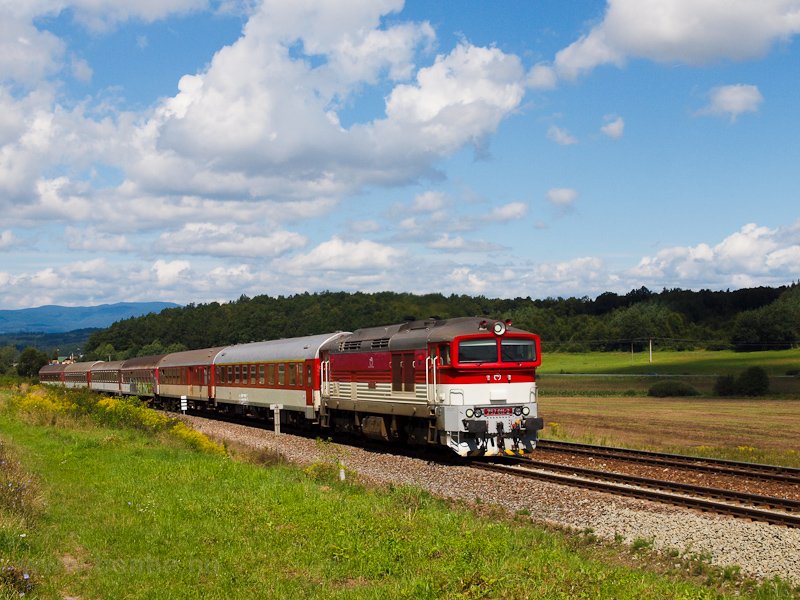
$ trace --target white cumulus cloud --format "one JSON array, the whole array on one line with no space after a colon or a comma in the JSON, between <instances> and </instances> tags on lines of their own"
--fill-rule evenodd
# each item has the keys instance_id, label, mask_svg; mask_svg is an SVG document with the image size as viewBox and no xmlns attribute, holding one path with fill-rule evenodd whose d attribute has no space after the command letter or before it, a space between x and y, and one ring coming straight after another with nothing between
<instances>
[{"instance_id":1,"label":"white cumulus cloud","mask_svg":"<svg viewBox=\"0 0 800 600\"><path fill-rule=\"evenodd\" d=\"M547 137L552 141L560 145L572 145L578 143L577 139L565 130L557 126L553 125L548 128Z\"/></svg>"},{"instance_id":2,"label":"white cumulus cloud","mask_svg":"<svg viewBox=\"0 0 800 600\"><path fill-rule=\"evenodd\" d=\"M756 85L736 84L717 87L711 90L709 95L710 101L706 107L700 110L698 114L704 114L728 117L733 123L742 113L757 112L763 101L763 97Z\"/></svg>"},{"instance_id":3,"label":"white cumulus cloud","mask_svg":"<svg viewBox=\"0 0 800 600\"><path fill-rule=\"evenodd\" d=\"M573 79L603 64L622 65L628 57L643 58L665 63L679 63L697 65L725 59L746 60L763 56L775 43L788 40L800 31L800 0L730 0L723 2L716 0L609 0L604 19L574 43L557 53L553 66L560 77L567 79Z\"/></svg>"},{"instance_id":4,"label":"white cumulus cloud","mask_svg":"<svg viewBox=\"0 0 800 600\"><path fill-rule=\"evenodd\" d=\"M688 287L737 287L758 282L762 285L779 285L798 278L800 274L800 261L796 260L800 255L800 220L792 225L773 229L750 223L713 246L705 243L690 247L671 247L660 251L654 256L643 257L637 266L630 271L631 275L657 285L665 281L679 282Z\"/></svg>"},{"instance_id":5,"label":"white cumulus cloud","mask_svg":"<svg viewBox=\"0 0 800 600\"><path fill-rule=\"evenodd\" d=\"M262 233L265 228L244 228L232 223L217 224L213 223L186 223L180 231L162 233L157 244L165 252L176 255L184 254L197 255L247 257L258 258L271 258L305 246L306 238L298 233L287 231L269 231Z\"/></svg>"},{"instance_id":6,"label":"white cumulus cloud","mask_svg":"<svg viewBox=\"0 0 800 600\"><path fill-rule=\"evenodd\" d=\"M507 221L520 219L526 215L528 210L528 204L521 202L512 202L494 208L490 214L491 219L499 221Z\"/></svg>"},{"instance_id":7,"label":"white cumulus cloud","mask_svg":"<svg viewBox=\"0 0 800 600\"><path fill-rule=\"evenodd\" d=\"M562 210L569 210L573 207L578 197L578 193L575 189L569 188L551 188L546 195L548 201L553 205Z\"/></svg>"},{"instance_id":8,"label":"white cumulus cloud","mask_svg":"<svg viewBox=\"0 0 800 600\"><path fill-rule=\"evenodd\" d=\"M4 230L0 232L0 252L9 250L17 245L20 241L11 230Z\"/></svg>"},{"instance_id":9,"label":"white cumulus cloud","mask_svg":"<svg viewBox=\"0 0 800 600\"><path fill-rule=\"evenodd\" d=\"M152 266L152 270L155 274L157 283L162 286L170 286L174 285L182 279L189 275L191 268L191 263L187 261L181 260L166 261L159 258Z\"/></svg>"},{"instance_id":10,"label":"white cumulus cloud","mask_svg":"<svg viewBox=\"0 0 800 600\"><path fill-rule=\"evenodd\" d=\"M386 269L394 266L405 253L395 248L368 240L352 242L335 237L330 240L323 242L306 254L296 256L288 260L286 265L289 270L296 271L362 271L372 269Z\"/></svg>"},{"instance_id":11,"label":"white cumulus cloud","mask_svg":"<svg viewBox=\"0 0 800 600\"><path fill-rule=\"evenodd\" d=\"M624 133L625 123L623 117L607 116L605 119L606 123L600 129L601 133L612 139L620 139Z\"/></svg>"}]
</instances>

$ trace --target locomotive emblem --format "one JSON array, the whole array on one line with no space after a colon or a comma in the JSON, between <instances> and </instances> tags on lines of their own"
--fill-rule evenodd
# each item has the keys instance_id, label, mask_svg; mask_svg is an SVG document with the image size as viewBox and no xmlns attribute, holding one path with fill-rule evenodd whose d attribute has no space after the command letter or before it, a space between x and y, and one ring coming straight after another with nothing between
<instances>
[{"instance_id":1,"label":"locomotive emblem","mask_svg":"<svg viewBox=\"0 0 800 600\"><path fill-rule=\"evenodd\" d=\"M502 378L501 374L497 373L499 374L494 374L493 378L495 382L496 381L500 381Z\"/></svg>"}]
</instances>

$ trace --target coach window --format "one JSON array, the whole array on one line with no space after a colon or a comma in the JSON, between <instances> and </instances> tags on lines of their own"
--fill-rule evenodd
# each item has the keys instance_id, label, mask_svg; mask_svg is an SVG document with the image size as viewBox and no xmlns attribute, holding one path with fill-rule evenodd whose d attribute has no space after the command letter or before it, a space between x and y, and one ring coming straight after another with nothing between
<instances>
[{"instance_id":1,"label":"coach window","mask_svg":"<svg viewBox=\"0 0 800 600\"><path fill-rule=\"evenodd\" d=\"M265 381L265 366L264 364L260 364L259 366L258 364L258 381L259 385L264 385Z\"/></svg>"},{"instance_id":2,"label":"coach window","mask_svg":"<svg viewBox=\"0 0 800 600\"><path fill-rule=\"evenodd\" d=\"M285 385L285 371L286 365L282 363L278 365L278 385L281 386Z\"/></svg>"},{"instance_id":3,"label":"coach window","mask_svg":"<svg viewBox=\"0 0 800 600\"><path fill-rule=\"evenodd\" d=\"M297 373L295 364L289 364L288 367L289 375L289 379L288 386L292 387L296 386L296 373Z\"/></svg>"},{"instance_id":4,"label":"coach window","mask_svg":"<svg viewBox=\"0 0 800 600\"><path fill-rule=\"evenodd\" d=\"M250 384L255 386L256 382L256 365L250 365Z\"/></svg>"},{"instance_id":5,"label":"coach window","mask_svg":"<svg viewBox=\"0 0 800 600\"><path fill-rule=\"evenodd\" d=\"M241 366L238 365L234 366L234 382L237 384L241 383L240 382L240 367Z\"/></svg>"},{"instance_id":6,"label":"coach window","mask_svg":"<svg viewBox=\"0 0 800 600\"><path fill-rule=\"evenodd\" d=\"M313 373L311 365L306 365L306 387L311 388L313 384Z\"/></svg>"},{"instance_id":7,"label":"coach window","mask_svg":"<svg viewBox=\"0 0 800 600\"><path fill-rule=\"evenodd\" d=\"M267 364L268 376L268 385L273 386L275 383L275 365L273 364L269 364L268 366Z\"/></svg>"},{"instance_id":8,"label":"coach window","mask_svg":"<svg viewBox=\"0 0 800 600\"><path fill-rule=\"evenodd\" d=\"M226 383L228 384L232 384L233 382L233 369L232 365L227 367L227 372Z\"/></svg>"}]
</instances>

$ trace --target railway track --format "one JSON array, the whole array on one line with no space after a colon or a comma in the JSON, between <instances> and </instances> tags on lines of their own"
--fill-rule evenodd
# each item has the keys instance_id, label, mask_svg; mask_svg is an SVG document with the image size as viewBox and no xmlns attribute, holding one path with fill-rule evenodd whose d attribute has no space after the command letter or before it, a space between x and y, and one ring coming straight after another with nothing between
<instances>
[{"instance_id":1,"label":"railway track","mask_svg":"<svg viewBox=\"0 0 800 600\"><path fill-rule=\"evenodd\" d=\"M684 507L800 529L800 501L649 478L540 461L527 458L501 457L502 463L488 459L484 462L479 459L467 464L474 468L593 490L680 506ZM269 425L261 421L233 416L222 418L216 414L215 419L244 425L272 429ZM350 439L344 443L368 449L377 449L384 453L388 450L386 444L373 444L360 440ZM437 461L461 466L466 463L449 457L436 457ZM582 444L585 453L596 447ZM641 452L629 451L630 460ZM404 455L418 455L405 449ZM208 419L208 414L195 414ZM515 465L509 465L507 461L513 461ZM720 461L727 464L731 461Z\"/></svg>"},{"instance_id":2,"label":"railway track","mask_svg":"<svg viewBox=\"0 0 800 600\"><path fill-rule=\"evenodd\" d=\"M548 440L540 440L537 445L537 451L550 452L562 452L587 455L597 458L607 458L645 464L736 476L759 480L778 481L782 483L796 484L800 485L800 469L775 465L769 465L681 455L577 443Z\"/></svg>"},{"instance_id":3,"label":"railway track","mask_svg":"<svg viewBox=\"0 0 800 600\"><path fill-rule=\"evenodd\" d=\"M800 528L800 502L752 494L634 476L524 459L512 459L516 463L512 465L495 462L472 462L472 467L484 470L555 483L680 506L684 507L795 528Z\"/></svg>"}]
</instances>

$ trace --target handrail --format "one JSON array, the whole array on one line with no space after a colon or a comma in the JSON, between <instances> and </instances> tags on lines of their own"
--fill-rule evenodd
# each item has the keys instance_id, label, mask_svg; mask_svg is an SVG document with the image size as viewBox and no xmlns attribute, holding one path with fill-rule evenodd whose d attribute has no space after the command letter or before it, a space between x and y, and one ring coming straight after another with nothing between
<instances>
[{"instance_id":1,"label":"handrail","mask_svg":"<svg viewBox=\"0 0 800 600\"><path fill-rule=\"evenodd\" d=\"M325 360L320 362L320 390L322 396L330 396L330 360Z\"/></svg>"},{"instance_id":2,"label":"handrail","mask_svg":"<svg viewBox=\"0 0 800 600\"><path fill-rule=\"evenodd\" d=\"M431 402L431 381L432 379L433 399L433 403L435 403L437 398L437 377L436 364L438 360L438 356L427 356L426 359L425 380L426 386L426 400L429 405Z\"/></svg>"}]
</instances>

